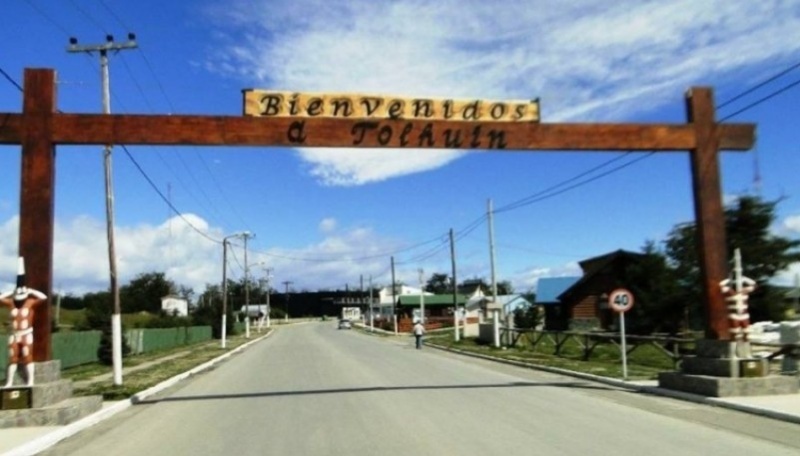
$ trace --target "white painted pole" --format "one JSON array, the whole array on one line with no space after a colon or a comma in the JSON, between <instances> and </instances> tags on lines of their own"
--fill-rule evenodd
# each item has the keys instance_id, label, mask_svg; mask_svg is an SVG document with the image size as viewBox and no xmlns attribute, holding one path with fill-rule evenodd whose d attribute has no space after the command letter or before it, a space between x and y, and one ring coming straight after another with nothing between
<instances>
[{"instance_id":1,"label":"white painted pole","mask_svg":"<svg viewBox=\"0 0 800 456\"><path fill-rule=\"evenodd\" d=\"M620 318L621 342L621 351L623 371L623 379L626 380L628 379L627 368L627 356L626 341L625 318L625 312L619 312Z\"/></svg>"},{"instance_id":2,"label":"white painted pole","mask_svg":"<svg viewBox=\"0 0 800 456\"><path fill-rule=\"evenodd\" d=\"M370 274L369 279L369 297L370 331L374 333L374 313L373 294L373 290L372 277Z\"/></svg>"},{"instance_id":3,"label":"white painted pole","mask_svg":"<svg viewBox=\"0 0 800 456\"><path fill-rule=\"evenodd\" d=\"M493 325L494 343L494 347L499 348L500 346L500 342L499 319L499 310L492 310L493 318Z\"/></svg>"}]
</instances>

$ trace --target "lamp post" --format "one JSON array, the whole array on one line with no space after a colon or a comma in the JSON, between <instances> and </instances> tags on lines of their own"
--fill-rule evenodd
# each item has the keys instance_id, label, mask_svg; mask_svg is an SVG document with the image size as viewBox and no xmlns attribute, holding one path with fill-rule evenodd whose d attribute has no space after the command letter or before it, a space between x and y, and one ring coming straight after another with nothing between
<instances>
[{"instance_id":1,"label":"lamp post","mask_svg":"<svg viewBox=\"0 0 800 456\"><path fill-rule=\"evenodd\" d=\"M244 235L249 235L249 232L241 232L229 235L223 238L223 253L222 294L222 306L221 329L221 346L224 350L226 348L227 322L227 252L228 240L232 238L246 236Z\"/></svg>"}]
</instances>

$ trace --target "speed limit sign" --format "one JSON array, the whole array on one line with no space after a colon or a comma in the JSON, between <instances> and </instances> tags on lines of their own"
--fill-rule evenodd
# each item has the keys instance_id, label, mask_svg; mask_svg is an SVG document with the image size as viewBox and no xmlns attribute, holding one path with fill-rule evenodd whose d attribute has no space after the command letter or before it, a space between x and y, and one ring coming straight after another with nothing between
<instances>
[{"instance_id":1,"label":"speed limit sign","mask_svg":"<svg viewBox=\"0 0 800 456\"><path fill-rule=\"evenodd\" d=\"M634 303L634 299L632 293L626 289L619 288L612 291L609 296L609 304L612 309L618 312L626 312L632 307Z\"/></svg>"}]
</instances>

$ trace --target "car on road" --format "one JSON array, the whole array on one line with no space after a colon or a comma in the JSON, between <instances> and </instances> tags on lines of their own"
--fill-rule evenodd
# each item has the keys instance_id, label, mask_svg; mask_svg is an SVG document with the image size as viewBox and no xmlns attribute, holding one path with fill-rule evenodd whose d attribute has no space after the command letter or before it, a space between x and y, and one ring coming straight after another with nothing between
<instances>
[{"instance_id":1,"label":"car on road","mask_svg":"<svg viewBox=\"0 0 800 456\"><path fill-rule=\"evenodd\" d=\"M350 320L348 319L340 319L338 325L338 329L350 329L352 328L352 324Z\"/></svg>"}]
</instances>

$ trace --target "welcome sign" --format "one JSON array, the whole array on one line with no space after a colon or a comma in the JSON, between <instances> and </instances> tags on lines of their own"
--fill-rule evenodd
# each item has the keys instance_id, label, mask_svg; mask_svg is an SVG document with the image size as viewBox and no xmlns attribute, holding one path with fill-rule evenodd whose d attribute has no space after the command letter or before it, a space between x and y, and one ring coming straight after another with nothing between
<instances>
[{"instance_id":1,"label":"welcome sign","mask_svg":"<svg viewBox=\"0 0 800 456\"><path fill-rule=\"evenodd\" d=\"M439 120L477 122L539 122L539 100L518 101L456 100L450 99L408 98L351 94L316 94L248 89L243 91L244 97L244 115L262 117L290 117L364 119L421 120Z\"/></svg>"}]
</instances>

